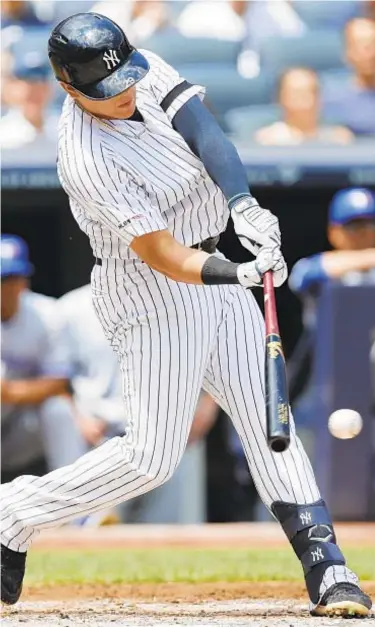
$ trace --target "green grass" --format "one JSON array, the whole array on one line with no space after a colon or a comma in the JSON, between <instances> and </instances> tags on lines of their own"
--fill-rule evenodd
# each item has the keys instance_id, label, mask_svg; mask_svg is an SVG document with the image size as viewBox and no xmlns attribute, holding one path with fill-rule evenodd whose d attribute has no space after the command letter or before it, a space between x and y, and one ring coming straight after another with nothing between
<instances>
[{"instance_id":1,"label":"green grass","mask_svg":"<svg viewBox=\"0 0 375 627\"><path fill-rule=\"evenodd\" d=\"M302 579L300 566L291 549L212 549L208 550L169 548L165 549L131 550L127 549L93 551L61 550L51 551L43 550L29 551L26 583L30 585L76 583L99 583L114 584L118 583L197 582L227 581L231 582L281 580L297 581ZM375 548L361 548L348 548L346 552L348 564L363 580L375 580Z\"/></svg>"}]
</instances>

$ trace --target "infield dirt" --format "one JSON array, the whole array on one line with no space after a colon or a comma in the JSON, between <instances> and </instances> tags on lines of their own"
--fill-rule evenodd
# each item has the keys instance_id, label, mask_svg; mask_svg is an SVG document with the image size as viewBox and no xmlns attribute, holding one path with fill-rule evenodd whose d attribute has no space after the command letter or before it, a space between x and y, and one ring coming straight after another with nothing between
<instances>
[{"instance_id":1,"label":"infield dirt","mask_svg":"<svg viewBox=\"0 0 375 627\"><path fill-rule=\"evenodd\" d=\"M239 627L271 626L288 627L304 627L343 626L343 619L311 619L308 614L306 593L302 582L273 581L244 583L208 583L110 584L70 584L47 586L25 586L22 602L13 608L6 608L2 617L2 625L9 627L25 625L29 627L75 627L82 624L88 627L139 627L155 625L169 627L173 625ZM157 526L135 526L105 527L97 530L68 528L42 534L35 543L33 549L86 549L167 547L171 546L213 548L274 546L279 547L286 546L286 540L278 526L272 523L261 524L218 525L181 527ZM336 527L339 541L347 546L374 546L375 524L338 525ZM355 621L356 627L375 625L373 613L370 618ZM375 599L375 582L368 581L363 584L364 589Z\"/></svg>"}]
</instances>

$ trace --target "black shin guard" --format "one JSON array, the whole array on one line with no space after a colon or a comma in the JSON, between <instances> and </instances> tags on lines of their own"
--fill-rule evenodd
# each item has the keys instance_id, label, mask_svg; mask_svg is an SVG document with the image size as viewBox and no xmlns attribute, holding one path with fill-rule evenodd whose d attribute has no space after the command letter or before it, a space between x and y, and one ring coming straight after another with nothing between
<instances>
[{"instance_id":1,"label":"black shin guard","mask_svg":"<svg viewBox=\"0 0 375 627\"><path fill-rule=\"evenodd\" d=\"M319 599L319 590L323 575L328 566L335 565L345 565L345 559L337 544L332 522L327 508L323 500L307 505L299 505L281 502L273 502L271 510L280 523L303 567L307 589L312 602L317 603Z\"/></svg>"}]
</instances>

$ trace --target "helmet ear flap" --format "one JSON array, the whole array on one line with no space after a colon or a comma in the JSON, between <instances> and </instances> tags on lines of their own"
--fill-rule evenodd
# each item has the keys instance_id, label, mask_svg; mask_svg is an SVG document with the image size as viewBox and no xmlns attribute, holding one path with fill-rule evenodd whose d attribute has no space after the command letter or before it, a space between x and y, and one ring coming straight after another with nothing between
<instances>
[{"instance_id":1,"label":"helmet ear flap","mask_svg":"<svg viewBox=\"0 0 375 627\"><path fill-rule=\"evenodd\" d=\"M49 54L49 59L55 75L58 80L65 83L71 84L73 80L71 75L67 66L61 64L61 60L59 59L53 54Z\"/></svg>"}]
</instances>

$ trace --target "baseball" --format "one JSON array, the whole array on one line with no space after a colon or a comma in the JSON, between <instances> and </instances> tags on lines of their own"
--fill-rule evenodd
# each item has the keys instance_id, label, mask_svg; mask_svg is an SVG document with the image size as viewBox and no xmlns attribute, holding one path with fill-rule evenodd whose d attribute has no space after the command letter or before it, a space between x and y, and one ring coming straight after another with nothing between
<instances>
[{"instance_id":1,"label":"baseball","mask_svg":"<svg viewBox=\"0 0 375 627\"><path fill-rule=\"evenodd\" d=\"M363 423L361 415L357 411L349 409L339 409L331 414L328 421L328 429L333 436L340 439L350 439L356 437L361 432Z\"/></svg>"}]
</instances>

